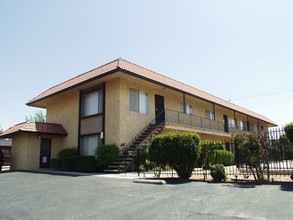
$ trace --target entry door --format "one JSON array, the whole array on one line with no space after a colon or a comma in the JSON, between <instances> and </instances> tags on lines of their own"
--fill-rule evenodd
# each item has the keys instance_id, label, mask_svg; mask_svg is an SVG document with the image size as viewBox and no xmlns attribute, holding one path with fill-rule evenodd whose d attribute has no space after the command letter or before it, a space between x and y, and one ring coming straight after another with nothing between
<instances>
[{"instance_id":1,"label":"entry door","mask_svg":"<svg viewBox=\"0 0 293 220\"><path fill-rule=\"evenodd\" d=\"M164 97L159 95L155 95L155 106L156 122L158 124L164 122L165 120L164 103Z\"/></svg>"},{"instance_id":2,"label":"entry door","mask_svg":"<svg viewBox=\"0 0 293 220\"><path fill-rule=\"evenodd\" d=\"M40 153L40 168L50 168L50 164L51 148L51 139L47 138L41 138Z\"/></svg>"},{"instance_id":3,"label":"entry door","mask_svg":"<svg viewBox=\"0 0 293 220\"><path fill-rule=\"evenodd\" d=\"M227 115L223 115L224 125L224 132L228 133L229 132L228 119Z\"/></svg>"}]
</instances>

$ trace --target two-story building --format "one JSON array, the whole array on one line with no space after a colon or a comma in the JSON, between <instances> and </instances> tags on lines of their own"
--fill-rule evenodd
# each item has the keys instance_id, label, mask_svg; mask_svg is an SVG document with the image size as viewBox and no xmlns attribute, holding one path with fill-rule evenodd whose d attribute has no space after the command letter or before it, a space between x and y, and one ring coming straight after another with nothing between
<instances>
[{"instance_id":1,"label":"two-story building","mask_svg":"<svg viewBox=\"0 0 293 220\"><path fill-rule=\"evenodd\" d=\"M163 125L164 131L173 130L185 130L197 132L203 140L228 140L234 132L240 130L266 130L276 124L268 118L185 84L120 58L97 68L89 71L50 88L28 102L27 105L47 109L47 123L29 122L19 124L5 131L1 136L13 138L11 169L35 169L41 167L48 167L50 158L54 158L61 149L74 147L79 148L82 155L92 155L101 143L110 144L114 143L118 146L125 146L150 123Z\"/></svg>"}]
</instances>

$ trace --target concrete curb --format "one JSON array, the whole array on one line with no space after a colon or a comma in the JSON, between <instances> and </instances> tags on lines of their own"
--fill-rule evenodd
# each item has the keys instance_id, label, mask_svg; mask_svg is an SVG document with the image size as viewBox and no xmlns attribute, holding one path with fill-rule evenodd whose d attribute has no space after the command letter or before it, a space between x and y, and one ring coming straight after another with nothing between
<instances>
[{"instance_id":1,"label":"concrete curb","mask_svg":"<svg viewBox=\"0 0 293 220\"><path fill-rule=\"evenodd\" d=\"M134 180L133 183L137 183L150 184L162 185L166 184L166 181L162 180L157 180L143 179L137 179L139 180Z\"/></svg>"}]
</instances>

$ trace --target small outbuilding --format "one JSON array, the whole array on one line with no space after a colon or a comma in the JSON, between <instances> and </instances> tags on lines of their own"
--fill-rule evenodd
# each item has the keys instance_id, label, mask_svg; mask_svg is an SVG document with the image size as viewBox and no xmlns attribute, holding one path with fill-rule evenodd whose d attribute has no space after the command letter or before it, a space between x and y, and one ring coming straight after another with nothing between
<instances>
[{"instance_id":1,"label":"small outbuilding","mask_svg":"<svg viewBox=\"0 0 293 220\"><path fill-rule=\"evenodd\" d=\"M42 168L50 168L50 163L51 157L55 157L62 148L62 142L65 136L67 136L67 132L61 124L41 122L28 121L23 123L18 124L10 128L0 135L1 138L12 138L11 159L11 170L28 170Z\"/></svg>"},{"instance_id":2,"label":"small outbuilding","mask_svg":"<svg viewBox=\"0 0 293 220\"><path fill-rule=\"evenodd\" d=\"M12 140L10 139L2 139L4 140L0 140L0 150L4 155L4 165L10 165L11 153Z\"/></svg>"}]
</instances>

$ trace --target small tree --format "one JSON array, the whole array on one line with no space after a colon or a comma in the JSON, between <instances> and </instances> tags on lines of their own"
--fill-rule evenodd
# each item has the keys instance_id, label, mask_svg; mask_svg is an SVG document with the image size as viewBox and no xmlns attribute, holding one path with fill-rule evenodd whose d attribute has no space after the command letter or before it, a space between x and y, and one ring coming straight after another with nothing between
<instances>
[{"instance_id":1,"label":"small tree","mask_svg":"<svg viewBox=\"0 0 293 220\"><path fill-rule=\"evenodd\" d=\"M46 115L43 115L45 114L41 111L37 111L39 112L36 112L34 116L25 116L27 122L28 121L43 122L47 121L46 120Z\"/></svg>"},{"instance_id":2,"label":"small tree","mask_svg":"<svg viewBox=\"0 0 293 220\"><path fill-rule=\"evenodd\" d=\"M188 179L192 174L192 172L195 166L195 162L198 158L200 154L201 150L200 142L200 138L198 134L190 132L183 132L173 133L171 132L164 135L160 135L153 138L148 147L149 151L149 156L150 160L155 162L161 167L165 166L168 164L175 169L179 177Z\"/></svg>"},{"instance_id":3,"label":"small tree","mask_svg":"<svg viewBox=\"0 0 293 220\"><path fill-rule=\"evenodd\" d=\"M293 122L292 122L288 124L284 127L284 129L285 133L290 142L293 142Z\"/></svg>"},{"instance_id":4,"label":"small tree","mask_svg":"<svg viewBox=\"0 0 293 220\"><path fill-rule=\"evenodd\" d=\"M259 135L257 135L253 133L245 132L237 133L234 137L235 142L238 146L239 151L243 158L246 165L248 165L256 181L264 181L264 169L267 168L268 179L269 177L268 156L268 148L266 144L265 137L263 134L259 133Z\"/></svg>"}]
</instances>

